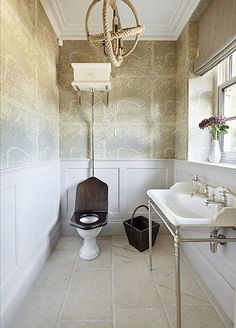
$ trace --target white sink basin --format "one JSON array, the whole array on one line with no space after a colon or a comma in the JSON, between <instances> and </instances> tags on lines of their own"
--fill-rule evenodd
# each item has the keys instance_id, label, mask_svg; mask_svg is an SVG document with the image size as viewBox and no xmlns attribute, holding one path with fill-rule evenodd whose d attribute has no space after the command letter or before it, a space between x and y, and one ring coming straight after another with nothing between
<instances>
[{"instance_id":1,"label":"white sink basin","mask_svg":"<svg viewBox=\"0 0 236 328\"><path fill-rule=\"evenodd\" d=\"M209 204L207 207L205 203L206 199L197 195L191 196L191 184L187 183L177 183L168 190L148 190L147 194L159 208L170 222L174 225L186 228L211 228L212 231L216 227L229 227L236 226L236 207L223 207L218 204Z\"/></svg>"}]
</instances>

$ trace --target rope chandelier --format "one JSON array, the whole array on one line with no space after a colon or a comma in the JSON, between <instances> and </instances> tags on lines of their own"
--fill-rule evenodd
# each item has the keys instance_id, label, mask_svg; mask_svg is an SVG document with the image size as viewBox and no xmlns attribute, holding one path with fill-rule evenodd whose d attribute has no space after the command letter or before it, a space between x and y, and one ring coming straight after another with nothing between
<instances>
[{"instance_id":1,"label":"rope chandelier","mask_svg":"<svg viewBox=\"0 0 236 328\"><path fill-rule=\"evenodd\" d=\"M129 0L120 0L124 3L129 7L135 17L136 27L122 28L121 21L118 9L116 4L116 0L93 0L86 14L85 27L86 32L88 41L93 44L99 43L102 44L104 50L104 54L109 58L112 64L117 67L120 66L124 58L131 54L137 45L140 37L140 34L144 31L144 27L141 25L139 17L136 10L133 5ZM101 1L103 1L103 27L104 31L98 34L92 35L89 32L88 24L90 15L95 5ZM123 42L123 38L126 37L132 36L135 35L135 40L133 45L130 50L124 53ZM110 6L113 12L112 23L112 27L110 31L109 23L109 12Z\"/></svg>"}]
</instances>

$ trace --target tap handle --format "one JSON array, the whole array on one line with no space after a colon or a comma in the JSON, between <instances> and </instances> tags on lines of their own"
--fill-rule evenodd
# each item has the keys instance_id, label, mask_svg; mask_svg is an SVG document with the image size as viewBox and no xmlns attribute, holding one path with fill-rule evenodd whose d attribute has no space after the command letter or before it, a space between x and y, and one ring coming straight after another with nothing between
<instances>
[{"instance_id":1,"label":"tap handle","mask_svg":"<svg viewBox=\"0 0 236 328\"><path fill-rule=\"evenodd\" d=\"M193 181L200 181L197 173L196 173L193 178Z\"/></svg>"},{"instance_id":2,"label":"tap handle","mask_svg":"<svg viewBox=\"0 0 236 328\"><path fill-rule=\"evenodd\" d=\"M218 192L222 194L222 196L226 196L228 194L232 194L226 190L222 190L224 191L220 191Z\"/></svg>"},{"instance_id":3,"label":"tap handle","mask_svg":"<svg viewBox=\"0 0 236 328\"><path fill-rule=\"evenodd\" d=\"M214 203L216 199L215 198L215 197L216 196L214 192L212 195L212 200Z\"/></svg>"},{"instance_id":4,"label":"tap handle","mask_svg":"<svg viewBox=\"0 0 236 328\"><path fill-rule=\"evenodd\" d=\"M228 202L227 196L228 192L225 190L221 191L218 192L222 194L221 199L222 197L222 204L223 206L227 206L227 202Z\"/></svg>"},{"instance_id":5,"label":"tap handle","mask_svg":"<svg viewBox=\"0 0 236 328\"><path fill-rule=\"evenodd\" d=\"M219 193L226 194L230 194L234 196L236 196L236 194L230 190L230 189L226 187L221 187L225 190L221 191L219 191Z\"/></svg>"},{"instance_id":6,"label":"tap handle","mask_svg":"<svg viewBox=\"0 0 236 328\"><path fill-rule=\"evenodd\" d=\"M204 187L204 193L206 198L209 198L209 188L208 184L205 184Z\"/></svg>"}]
</instances>

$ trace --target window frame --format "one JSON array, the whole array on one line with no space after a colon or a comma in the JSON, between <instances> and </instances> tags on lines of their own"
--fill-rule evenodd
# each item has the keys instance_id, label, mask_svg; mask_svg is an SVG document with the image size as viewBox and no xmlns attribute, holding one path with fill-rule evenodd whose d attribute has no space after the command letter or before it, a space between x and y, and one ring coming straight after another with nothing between
<instances>
[{"instance_id":1,"label":"window frame","mask_svg":"<svg viewBox=\"0 0 236 328\"><path fill-rule=\"evenodd\" d=\"M219 115L225 116L224 111L224 90L234 84L236 85L236 76L232 77L225 82L218 86L218 109ZM219 139L222 152L222 162L233 163L235 164L236 162L236 152L224 151L224 135L220 135L220 137ZM236 116L232 116L230 117L226 117L226 122L229 121L236 120Z\"/></svg>"},{"instance_id":2,"label":"window frame","mask_svg":"<svg viewBox=\"0 0 236 328\"><path fill-rule=\"evenodd\" d=\"M217 78L218 82L218 87L217 91L218 95L218 114L224 116L224 89L234 84L236 84L236 76L232 77L232 56L234 55L230 55L224 62L219 65L218 70ZM224 135L220 135L219 140L222 153L222 157L221 162L225 163L229 163L236 164L236 152L234 152L224 151ZM232 116L230 117L226 117L226 121L236 120L236 116Z\"/></svg>"}]
</instances>

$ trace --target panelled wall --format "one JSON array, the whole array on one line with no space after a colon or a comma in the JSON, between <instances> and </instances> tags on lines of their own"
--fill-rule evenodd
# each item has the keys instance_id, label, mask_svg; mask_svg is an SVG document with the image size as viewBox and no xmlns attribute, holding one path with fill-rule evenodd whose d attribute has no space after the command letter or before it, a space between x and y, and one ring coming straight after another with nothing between
<instances>
[{"instance_id":1,"label":"panelled wall","mask_svg":"<svg viewBox=\"0 0 236 328\"><path fill-rule=\"evenodd\" d=\"M203 280L221 305L231 320L234 322L234 317L236 314L236 243L229 243L224 246L218 246L218 251L214 254L209 251L209 243L187 243L182 246L188 258L200 275ZM218 186L225 186L236 192L236 169L218 166L213 164L205 164L183 161L175 161L174 168L174 181L189 181L193 178L194 174L198 173L201 180L211 185ZM197 232L182 231L182 235L186 237L208 237L209 234ZM230 228L220 232L229 237L236 237L236 232Z\"/></svg>"},{"instance_id":2,"label":"panelled wall","mask_svg":"<svg viewBox=\"0 0 236 328\"><path fill-rule=\"evenodd\" d=\"M60 224L58 223L59 209L60 185L59 181L60 169L59 161L55 161L48 164L25 169L21 168L7 170L1 174L1 288L0 292L1 296L1 327L8 327L8 323L29 290L32 284L38 275L60 234Z\"/></svg>"},{"instance_id":3,"label":"panelled wall","mask_svg":"<svg viewBox=\"0 0 236 328\"><path fill-rule=\"evenodd\" d=\"M124 232L122 221L131 217L132 213L136 206L143 204L147 204L147 199L146 190L154 188L159 188L163 189L168 188L172 185L173 177L173 161L169 160L98 160L95 166L95 176L108 184L109 188L109 204L108 225L102 229L102 233L107 234L123 234ZM77 234L76 229L69 226L69 220L74 210L75 200L75 191L77 184L89 177L90 172L88 160L61 160L61 208L62 230L62 234ZM143 211L143 215L147 216L147 212Z\"/></svg>"}]
</instances>

